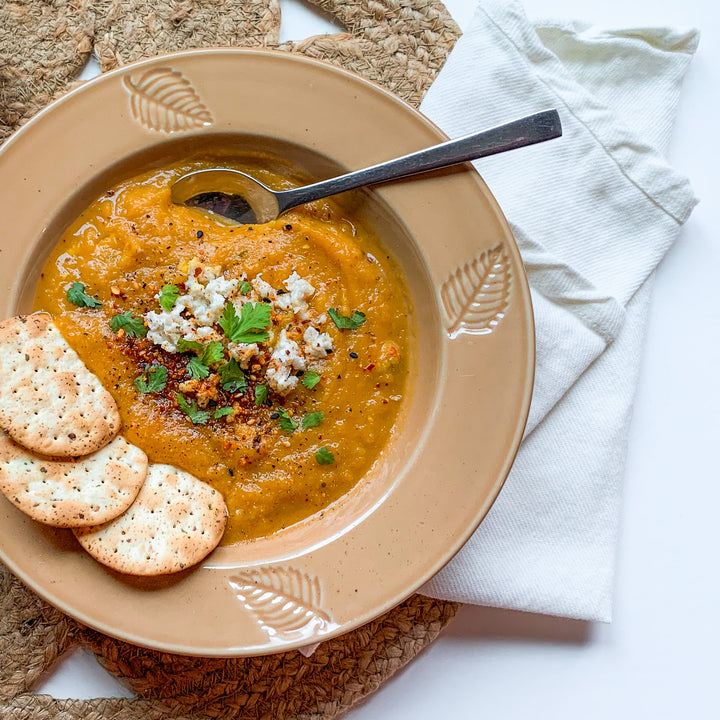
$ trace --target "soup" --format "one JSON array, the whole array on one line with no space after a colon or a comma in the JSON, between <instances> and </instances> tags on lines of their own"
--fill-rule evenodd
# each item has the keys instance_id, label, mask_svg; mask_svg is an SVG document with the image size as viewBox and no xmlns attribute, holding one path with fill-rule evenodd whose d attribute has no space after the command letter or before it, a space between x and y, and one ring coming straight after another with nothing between
<instances>
[{"instance_id":1,"label":"soup","mask_svg":"<svg viewBox=\"0 0 720 720\"><path fill-rule=\"evenodd\" d=\"M267 224L238 226L171 202L170 186L181 174L208 164L193 162L156 170L124 182L102 194L66 230L43 268L33 308L50 312L62 334L119 403L123 436L146 452L151 462L172 464L209 483L224 495L229 515L224 544L261 537L316 514L351 490L380 458L400 420L408 385L408 355L413 339L412 312L402 272L370 231L334 202L322 201L298 208ZM288 180L261 168L235 165L278 189L289 186Z\"/></svg>"}]
</instances>

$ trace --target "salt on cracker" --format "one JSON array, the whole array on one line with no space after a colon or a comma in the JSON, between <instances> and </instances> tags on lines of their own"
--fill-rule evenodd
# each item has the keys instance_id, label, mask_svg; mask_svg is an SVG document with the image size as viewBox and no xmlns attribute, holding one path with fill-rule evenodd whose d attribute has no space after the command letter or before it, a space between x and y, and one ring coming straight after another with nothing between
<instances>
[{"instance_id":1,"label":"salt on cracker","mask_svg":"<svg viewBox=\"0 0 720 720\"><path fill-rule=\"evenodd\" d=\"M118 409L113 397L105 390L96 376L89 371L52 322L51 315L41 313L33 315L13 317L0 324L0 427L25 448L44 455L68 457L90 454L107 445L118 433L121 424Z\"/></svg>"},{"instance_id":2,"label":"salt on cracker","mask_svg":"<svg viewBox=\"0 0 720 720\"><path fill-rule=\"evenodd\" d=\"M33 454L13 441L6 433L0 430L0 489L17 508L39 522L56 527L73 527L95 525L111 520L121 514L131 505L141 488L147 473L148 459L143 451L119 437L101 450L78 461L55 460Z\"/></svg>"},{"instance_id":3,"label":"salt on cracker","mask_svg":"<svg viewBox=\"0 0 720 720\"><path fill-rule=\"evenodd\" d=\"M121 573L137 575L160 575L181 571L200 561L214 549L221 539L227 519L227 509L220 493L188 473L165 464L150 464L144 484L132 506L121 516L107 523L95 527L73 529L74 533L85 550L99 562Z\"/></svg>"}]
</instances>

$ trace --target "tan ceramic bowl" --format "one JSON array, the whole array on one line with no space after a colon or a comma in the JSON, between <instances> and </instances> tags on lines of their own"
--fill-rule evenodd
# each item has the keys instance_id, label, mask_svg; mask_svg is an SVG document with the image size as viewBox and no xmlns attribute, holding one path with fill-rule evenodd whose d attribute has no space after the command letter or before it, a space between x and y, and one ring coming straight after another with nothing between
<instances>
[{"instance_id":1,"label":"tan ceramic bowl","mask_svg":"<svg viewBox=\"0 0 720 720\"><path fill-rule=\"evenodd\" d=\"M527 284L519 254L505 220L479 175L469 165L352 195L353 210L372 224L406 273L416 317L411 388L401 427L379 462L354 491L324 513L267 538L220 548L191 571L158 580L137 580L109 572L83 552L70 533L37 525L3 498L0 504L0 557L19 577L50 602L95 629L137 644L178 653L212 656L259 655L317 642L356 627L396 605L429 579L457 552L487 512L506 477L520 442L530 401L534 361L532 315ZM279 52L227 49L181 53L125 67L84 85L34 118L0 150L0 215L4 228L0 259L0 317L28 311L42 263L65 226L100 192L122 179L206 147L261 148L285 155L317 177L373 164L447 139L433 124L388 91L327 64ZM183 98L183 108L166 108L166 98Z\"/></svg>"}]
</instances>

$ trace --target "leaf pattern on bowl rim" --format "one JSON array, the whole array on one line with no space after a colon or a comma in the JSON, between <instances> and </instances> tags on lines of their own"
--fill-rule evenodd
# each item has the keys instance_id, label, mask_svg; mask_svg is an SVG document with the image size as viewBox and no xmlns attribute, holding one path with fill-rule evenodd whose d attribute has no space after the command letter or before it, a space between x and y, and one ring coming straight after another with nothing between
<instances>
[{"instance_id":1,"label":"leaf pattern on bowl rim","mask_svg":"<svg viewBox=\"0 0 720 720\"><path fill-rule=\"evenodd\" d=\"M513 287L513 279L510 266L510 261L504 246L500 244L483 252L454 271L441 286L441 298L446 317L446 330L452 340L462 333L479 334L491 333L506 315L510 303Z\"/></svg>"},{"instance_id":2,"label":"leaf pattern on bowl rim","mask_svg":"<svg viewBox=\"0 0 720 720\"><path fill-rule=\"evenodd\" d=\"M134 119L150 130L158 132L171 133L211 126L214 120L212 113L203 102L191 82L179 71L166 67L162 67L146 71L139 79L128 76L123 77L123 85L129 96L131 113Z\"/></svg>"},{"instance_id":3,"label":"leaf pattern on bowl rim","mask_svg":"<svg viewBox=\"0 0 720 720\"><path fill-rule=\"evenodd\" d=\"M288 566L270 566L240 570L227 580L233 592L271 640L282 643L299 640L312 641L318 634L337 626L327 611L322 609L323 599L322 586L318 577Z\"/></svg>"}]
</instances>

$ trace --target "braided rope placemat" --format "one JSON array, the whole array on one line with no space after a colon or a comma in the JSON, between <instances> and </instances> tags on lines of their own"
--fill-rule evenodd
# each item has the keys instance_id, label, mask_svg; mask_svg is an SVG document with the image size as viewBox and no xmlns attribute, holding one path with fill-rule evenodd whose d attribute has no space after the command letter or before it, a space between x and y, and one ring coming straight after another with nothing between
<instances>
[{"instance_id":1,"label":"braided rope placemat","mask_svg":"<svg viewBox=\"0 0 720 720\"><path fill-rule=\"evenodd\" d=\"M336 717L373 691L429 644L456 612L459 605L415 595L391 611L363 627L320 645L310 659L296 651L254 658L212 659L179 656L143 649L90 630L42 601L0 564L0 717L16 720L66 720L199 718L256 718L326 720ZM276 48L334 62L384 86L417 106L461 33L439 0L312 0L313 4L333 16L346 31L332 35L317 36L298 43L279 44L280 12L277 0L9 0L0 4L0 142L55 97L67 91L93 52L105 71L135 60L176 50L214 46L259 46ZM34 684L63 653L78 643L92 648L100 663L137 693L134 699L57 700L30 692Z\"/></svg>"}]
</instances>

